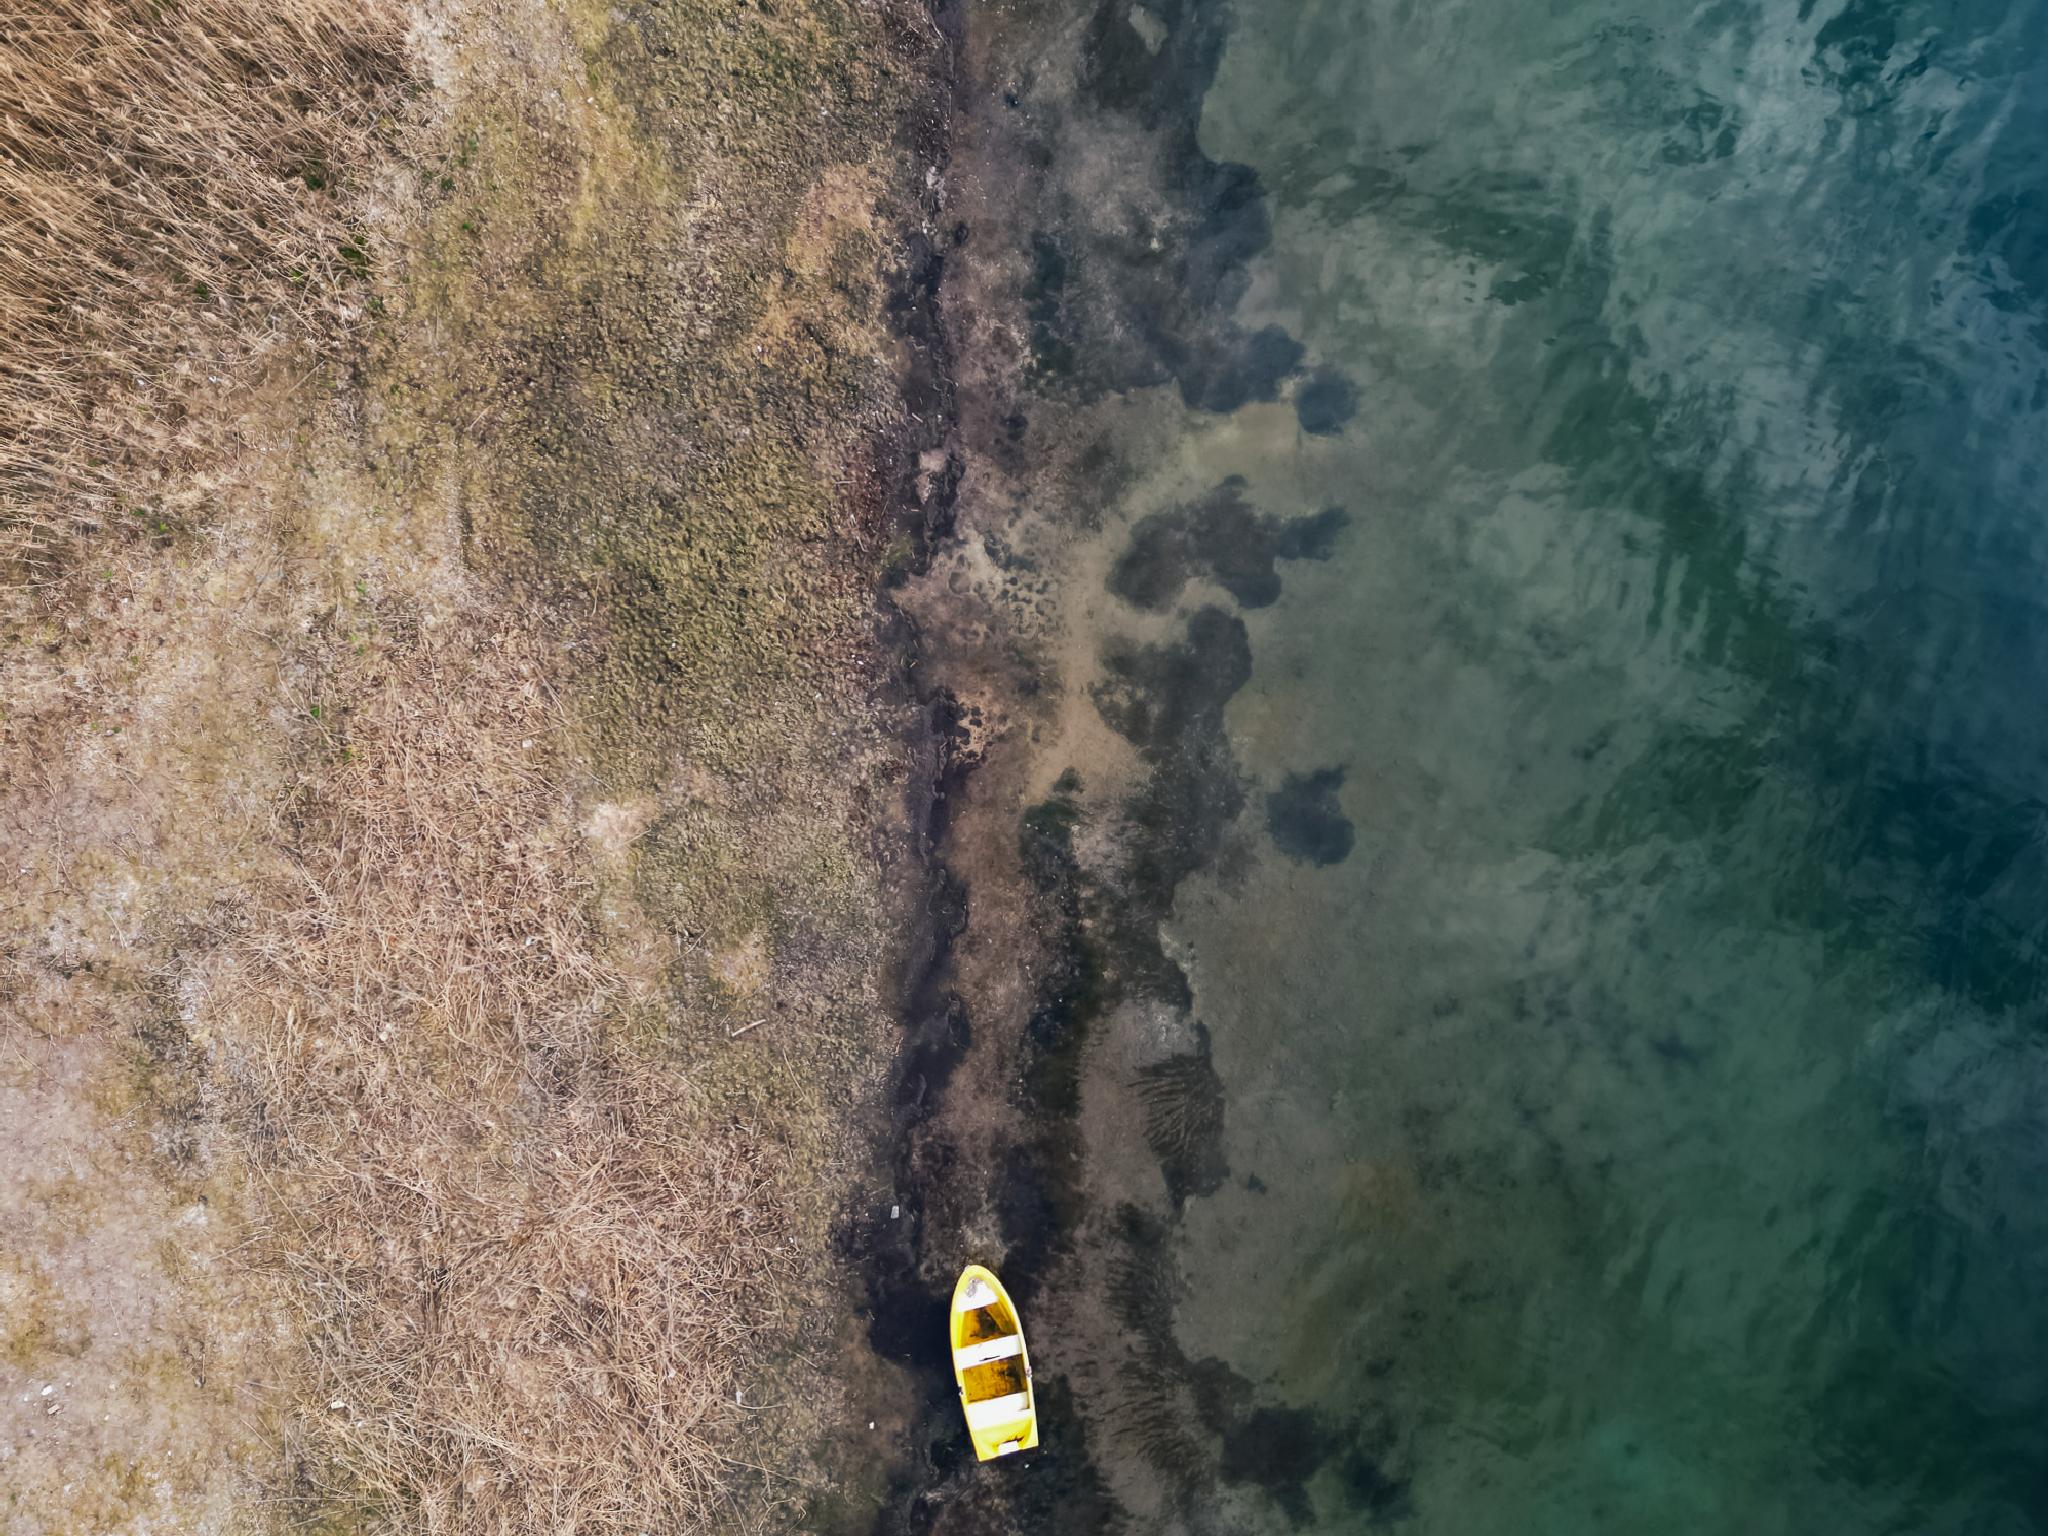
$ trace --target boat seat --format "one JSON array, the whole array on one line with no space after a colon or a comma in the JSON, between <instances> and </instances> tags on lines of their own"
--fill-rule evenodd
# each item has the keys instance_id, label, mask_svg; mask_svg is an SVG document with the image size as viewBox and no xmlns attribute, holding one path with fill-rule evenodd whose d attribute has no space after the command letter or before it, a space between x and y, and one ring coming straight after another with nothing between
<instances>
[{"instance_id":1,"label":"boat seat","mask_svg":"<svg viewBox=\"0 0 2048 1536\"><path fill-rule=\"evenodd\" d=\"M1028 1393L1017 1393L1002 1397L966 1403L965 1414L970 1429L983 1429L1011 1423L1025 1418L1029 1415L1030 1398Z\"/></svg>"},{"instance_id":2,"label":"boat seat","mask_svg":"<svg viewBox=\"0 0 2048 1536\"><path fill-rule=\"evenodd\" d=\"M1022 1335L1010 1334L964 1346L956 1351L954 1357L957 1367L964 1369L986 1364L1021 1354L1024 1348Z\"/></svg>"}]
</instances>

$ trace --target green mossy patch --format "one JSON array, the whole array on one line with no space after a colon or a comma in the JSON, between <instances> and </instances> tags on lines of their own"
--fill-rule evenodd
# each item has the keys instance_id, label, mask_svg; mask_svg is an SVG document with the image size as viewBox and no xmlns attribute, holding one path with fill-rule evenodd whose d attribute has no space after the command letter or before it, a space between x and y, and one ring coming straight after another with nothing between
<instances>
[{"instance_id":1,"label":"green mossy patch","mask_svg":"<svg viewBox=\"0 0 2048 1536\"><path fill-rule=\"evenodd\" d=\"M451 452L462 467L462 513L477 564L586 601L604 636L586 662L588 722L602 777L653 784L678 747L737 769L790 750L805 728L785 705L813 693L867 622L879 560L877 520L852 506L843 468L897 407L878 293L892 230L874 206L905 201L896 127L915 75L889 52L904 46L863 9L824 3L760 7L698 3L574 9L569 18L581 75L550 89L510 82L484 93L459 135L466 151L409 292L410 313L382 393L396 444ZM838 178L857 193L821 199Z\"/></svg>"}]
</instances>

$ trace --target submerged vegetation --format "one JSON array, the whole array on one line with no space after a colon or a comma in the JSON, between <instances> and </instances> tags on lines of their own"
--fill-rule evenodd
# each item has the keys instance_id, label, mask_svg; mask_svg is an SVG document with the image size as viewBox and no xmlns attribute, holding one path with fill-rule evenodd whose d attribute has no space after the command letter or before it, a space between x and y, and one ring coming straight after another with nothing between
<instances>
[{"instance_id":1,"label":"submerged vegetation","mask_svg":"<svg viewBox=\"0 0 2048 1536\"><path fill-rule=\"evenodd\" d=\"M860 1516L880 1468L842 1428L842 1365L862 1343L829 1257L834 1225L870 1162L867 1124L894 1046L892 937L911 874L898 825L909 761L873 600L896 529L899 380L884 294L922 188L910 151L935 37L906 3L485 0L414 11L395 4L60 4L0 24L0 310L5 579L0 591L0 1096L0 1154L36 1172L0 1193L6 1409L4 1520L25 1534L136 1525L471 1532L771 1529Z\"/></svg>"}]
</instances>

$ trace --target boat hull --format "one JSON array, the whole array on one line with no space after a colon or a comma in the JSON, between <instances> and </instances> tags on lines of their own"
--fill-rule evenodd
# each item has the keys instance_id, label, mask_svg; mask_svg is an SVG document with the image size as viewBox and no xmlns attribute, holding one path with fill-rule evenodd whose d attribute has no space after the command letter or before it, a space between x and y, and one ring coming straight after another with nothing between
<instances>
[{"instance_id":1,"label":"boat hull","mask_svg":"<svg viewBox=\"0 0 2048 1536\"><path fill-rule=\"evenodd\" d=\"M995 1273L979 1265L968 1265L955 1285L949 1319L951 1353L961 1404L977 1457L986 1462L1038 1446L1038 1425L1030 1362L1018 1311Z\"/></svg>"}]
</instances>

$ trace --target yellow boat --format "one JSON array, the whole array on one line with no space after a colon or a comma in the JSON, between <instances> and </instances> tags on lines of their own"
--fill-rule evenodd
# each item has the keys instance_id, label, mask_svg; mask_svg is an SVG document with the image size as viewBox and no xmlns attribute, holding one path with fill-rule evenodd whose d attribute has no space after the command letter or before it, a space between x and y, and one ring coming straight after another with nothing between
<instances>
[{"instance_id":1,"label":"yellow boat","mask_svg":"<svg viewBox=\"0 0 2048 1536\"><path fill-rule=\"evenodd\" d=\"M968 1428L979 1460L985 1461L1038 1446L1039 1438L1029 1359L1017 1310L995 1274L980 1265L968 1265L959 1277L953 1295L949 1325L953 1363Z\"/></svg>"}]
</instances>

